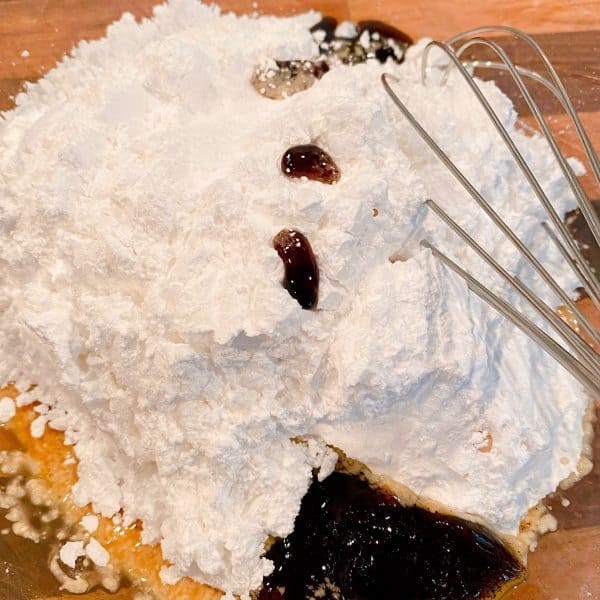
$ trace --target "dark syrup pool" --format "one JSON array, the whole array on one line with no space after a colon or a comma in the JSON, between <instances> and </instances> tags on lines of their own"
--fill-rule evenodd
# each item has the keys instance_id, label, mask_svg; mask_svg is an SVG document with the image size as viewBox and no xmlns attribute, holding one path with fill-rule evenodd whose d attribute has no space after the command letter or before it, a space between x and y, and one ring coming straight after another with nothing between
<instances>
[{"instance_id":1,"label":"dark syrup pool","mask_svg":"<svg viewBox=\"0 0 600 600\"><path fill-rule=\"evenodd\" d=\"M273 572L265 581L258 600L302 600L313 598L344 600L465 600L491 598L509 582L522 577L522 567L518 561L491 532L479 525L454 517L431 512L419 507L402 505L393 495L371 487L362 477L335 472L322 482L315 479L303 500L293 533L286 538L275 542L266 555L276 564Z\"/></svg>"}]
</instances>

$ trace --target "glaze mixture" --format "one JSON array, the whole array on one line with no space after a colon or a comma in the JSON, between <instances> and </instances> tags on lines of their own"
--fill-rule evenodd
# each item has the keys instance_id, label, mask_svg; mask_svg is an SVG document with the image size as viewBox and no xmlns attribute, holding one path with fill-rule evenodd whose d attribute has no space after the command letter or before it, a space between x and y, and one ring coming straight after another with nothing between
<instances>
[{"instance_id":1,"label":"glaze mixture","mask_svg":"<svg viewBox=\"0 0 600 600\"><path fill-rule=\"evenodd\" d=\"M423 200L433 197L527 283L536 286L533 275L416 137L382 92L378 79L385 69L395 73L409 106L487 198L567 288L558 255L539 228L541 210L488 120L458 76L442 87L437 66L425 87L420 82L421 42L407 49L401 39L381 45L385 32L340 25L360 38L345 45L332 40L325 27L309 32L321 17L316 12L285 19L234 17L192 0L171 0L140 25L126 14L100 41L80 44L59 66L17 99L17 107L0 120L0 385L14 380L20 405L39 400L31 433L41 437L47 425L63 431L79 462L73 500L108 516L122 511L125 522L142 521L144 543L159 543L167 563L161 574L166 583L188 576L234 594L257 589L274 567L265 552L265 540L289 535L315 471L322 481L338 460L330 445L455 512L479 517L499 534L516 534L525 512L579 467L587 400L578 384L548 357L473 296L418 244L423 236L437 242L482 279L493 280L473 255L425 210ZM559 211L572 207L572 198L543 140L517 132L512 104L491 82L481 85ZM303 304L292 294L274 238L282 231L301 233L309 243L318 272L318 294ZM331 181L287 177L280 167L290 147L315 145L336 164ZM330 60L332 43L348 54L346 60ZM0 406L5 420L13 414L12 400Z\"/></svg>"}]
</instances>

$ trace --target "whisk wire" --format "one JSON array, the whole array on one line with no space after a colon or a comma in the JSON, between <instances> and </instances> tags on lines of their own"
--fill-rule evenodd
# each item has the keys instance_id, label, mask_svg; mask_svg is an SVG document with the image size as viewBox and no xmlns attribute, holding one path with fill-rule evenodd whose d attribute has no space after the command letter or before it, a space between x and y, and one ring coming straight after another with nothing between
<instances>
[{"instance_id":1,"label":"whisk wire","mask_svg":"<svg viewBox=\"0 0 600 600\"><path fill-rule=\"evenodd\" d=\"M575 126L598 183L600 179L598 157L563 85L542 49L530 36L512 28L503 26L495 27L489 26L475 29L456 36L446 43L431 42L423 53L422 76L425 84L427 73L427 56L431 48L438 47L451 59L441 80L444 85L451 67L457 68L499 133L547 214L554 229L546 221L541 225L600 310L600 282L585 258L521 153L460 57L469 47L480 44L490 48L500 58L501 63L486 62L482 66L508 71L515 81L538 123L578 203L582 214L600 243L600 222L591 203L553 136L538 106L524 82L523 76L535 79L556 95ZM523 242L492 207L417 120L391 87L390 82L399 80L386 72L381 78L385 90L410 124L451 173L504 235L519 251L540 277L571 312L576 320L578 328L571 327L546 303L518 278L503 267L433 200L427 200L426 205L440 218L507 283L512 286L545 321L548 326L571 348L571 353L536 324L476 279L425 239L421 243L447 266L464 279L470 289L516 325L568 370L592 393L600 394L600 355L588 341L600 347L600 334L570 297ZM495 42L479 37L468 39L472 36L492 31L510 32L527 42L541 59L552 82L539 75L515 65L501 46ZM456 52L450 45L467 39ZM579 328L586 333L590 340L580 334Z\"/></svg>"},{"instance_id":2,"label":"whisk wire","mask_svg":"<svg viewBox=\"0 0 600 600\"><path fill-rule=\"evenodd\" d=\"M496 25L479 27L459 34L446 42L449 46L466 38L483 33L496 32L503 32L510 33L528 44L541 61L552 81L549 87L557 97L574 125L587 157L597 183L600 187L600 161L597 154L565 88L563 83L546 54L538 42L525 32L510 26ZM584 217L589 225L596 242L600 245L600 218L596 213L589 199L584 194L577 199L581 202L580 208ZM565 163L564 158L558 149L554 138L548 140L554 152L558 152ZM565 174L568 180L578 186L579 184L571 170L572 180ZM463 51L459 50L456 54L459 58Z\"/></svg>"},{"instance_id":3,"label":"whisk wire","mask_svg":"<svg viewBox=\"0 0 600 600\"><path fill-rule=\"evenodd\" d=\"M446 42L451 45L456 41L472 35L476 35L487 32L507 32L526 42L534 51L540 59L562 97L566 110L575 125L593 169L598 184L600 184L600 161L585 129L561 80L545 52L538 42L531 36L525 32L514 27L503 25L493 25L480 27L460 33Z\"/></svg>"},{"instance_id":4,"label":"whisk wire","mask_svg":"<svg viewBox=\"0 0 600 600\"><path fill-rule=\"evenodd\" d=\"M571 250L579 260L580 266L573 271L577 277L582 270L588 275L580 279L583 286L600 310L600 285L596 283L590 284L590 274L594 282L592 271L576 244L571 238L564 224L554 209L547 196L509 134L469 72L449 46L438 42L431 42L424 51L423 62L427 61L427 51L433 47L439 47L451 60L450 65L454 64L475 95L506 145L553 223ZM539 109L514 66L502 48L493 42L477 37L473 42L482 44L491 48L499 55L509 71L515 79L533 113L538 115L547 136L552 136L543 118ZM517 244L519 249L538 273L569 308L573 312L577 311L567 295L562 293L560 286L554 284L548 276L546 271L531 253L526 252ZM564 164L564 169L575 178L571 168L565 160L554 142L554 146ZM573 190L576 195L585 195L579 183L576 179ZM514 244L516 239L503 229ZM594 335L593 327L588 333ZM568 263L573 269L573 261Z\"/></svg>"},{"instance_id":5,"label":"whisk wire","mask_svg":"<svg viewBox=\"0 0 600 600\"><path fill-rule=\"evenodd\" d=\"M594 278L591 268L584 258L578 246L569 234L565 224L556 212L542 188L506 130L498 119L494 118L494 124L508 147L539 200L543 205L550 219L562 238L563 244L567 245L574 256L569 263L596 305L600 310L600 285ZM455 53L458 60L464 50L470 46L480 44L492 49L500 58L504 67L512 76L531 111L546 137L573 192L578 202L580 209L587 208L588 204L587 198L571 167L559 150L554 136L547 125L542 112L524 82L519 71L504 50L496 42L480 38L474 38L461 46ZM567 104L554 86L548 83L548 87L560 100L566 110ZM447 69L445 75L449 74Z\"/></svg>"},{"instance_id":6,"label":"whisk wire","mask_svg":"<svg viewBox=\"0 0 600 600\"><path fill-rule=\"evenodd\" d=\"M427 144L486 214L527 260L546 283L560 299L576 316L581 325L595 342L600 344L600 334L587 319L572 300L540 262L498 214L489 203L476 189L427 132L419 123L393 90L389 84L388 79L398 80L393 76L387 73L381 75L384 87L396 105ZM459 70L467 74L466 80L477 95L481 95L483 106L491 117L497 119L497 117L463 66L459 64Z\"/></svg>"},{"instance_id":7,"label":"whisk wire","mask_svg":"<svg viewBox=\"0 0 600 600\"><path fill-rule=\"evenodd\" d=\"M435 201L428 199L425 203L491 267L508 283L517 290L520 294L541 316L545 318L552 327L576 352L590 369L600 369L600 357L549 305L544 302L527 286L517 277L511 274L494 259L487 251L438 205Z\"/></svg>"},{"instance_id":8,"label":"whisk wire","mask_svg":"<svg viewBox=\"0 0 600 600\"><path fill-rule=\"evenodd\" d=\"M460 276L471 290L514 324L522 331L537 343L566 369L590 392L595 395L600 395L600 385L598 375L583 365L551 337L539 327L497 295L492 292L431 243L422 239L421 245L427 248L447 266Z\"/></svg>"},{"instance_id":9,"label":"whisk wire","mask_svg":"<svg viewBox=\"0 0 600 600\"><path fill-rule=\"evenodd\" d=\"M505 69L511 74L543 133L568 182L582 212L590 210L592 215L597 217L591 206L579 181L575 175L572 168L558 147L556 139L548 126L543 114L523 80L519 71L504 50L496 42L482 38L475 38L466 42L455 52L458 59L466 48L472 45L481 44L493 50L500 58ZM579 248L568 232L567 228L556 212L539 184L521 155L514 152L513 145L512 152L520 167L562 238L576 258L579 264L579 270L583 270L586 274L585 280L588 284L586 291L600 310L600 285L594 280L591 268L584 258ZM554 86L548 83L548 87L557 97L561 102L562 106L567 110L568 104L566 100ZM500 132L505 142L509 144L510 137ZM600 245L600 237L597 241Z\"/></svg>"},{"instance_id":10,"label":"whisk wire","mask_svg":"<svg viewBox=\"0 0 600 600\"><path fill-rule=\"evenodd\" d=\"M570 263L574 270L578 270L580 281L587 281L587 285L584 285L584 289L588 290L592 283L592 281L587 280L588 274L580 270L580 263L573 258L561 241L551 228L547 222L542 222L541 226L545 231L548 236L558 248L566 262ZM591 274L592 280L596 283L593 272ZM583 264L587 264L586 260Z\"/></svg>"}]
</instances>

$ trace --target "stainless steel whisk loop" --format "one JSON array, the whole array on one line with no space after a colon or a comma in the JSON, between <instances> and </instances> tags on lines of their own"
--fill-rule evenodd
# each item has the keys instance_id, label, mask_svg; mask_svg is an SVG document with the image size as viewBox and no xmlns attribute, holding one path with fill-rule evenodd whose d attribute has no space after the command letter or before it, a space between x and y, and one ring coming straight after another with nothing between
<instances>
[{"instance_id":1,"label":"stainless steel whisk loop","mask_svg":"<svg viewBox=\"0 0 600 600\"><path fill-rule=\"evenodd\" d=\"M596 306L600 311L600 282L597 275L588 263L507 130L480 89L472 73L474 67L502 70L510 74L531 111L557 162L598 245L600 245L600 220L581 184L560 148L524 78L538 82L555 95L573 124L583 147L596 182L600 187L600 161L563 84L542 48L531 36L515 28L504 26L486 26L464 32L443 43L433 41L424 49L422 61L422 80L426 83L428 55L433 47L439 48L450 59L440 85L445 85L450 69L456 68L478 100L513 157L550 220L541 225ZM426 200L426 205L467 244L544 319L545 323L556 333L565 345L558 342L530 319L484 285L426 239L420 242L464 280L469 288L523 331L561 364L593 394L600 396L600 355L593 347L600 348L600 333L527 246L479 192L418 121L394 91L390 82L399 81L393 75L386 73L381 76L384 89L415 130L489 218L516 248L550 289L571 312L579 326L573 329L558 313L517 277L511 274L432 199ZM495 41L481 36L488 33L509 33L528 44L544 66L548 79L538 73L515 65L502 46ZM461 56L472 46L483 46L493 51L500 61L462 63Z\"/></svg>"}]
</instances>

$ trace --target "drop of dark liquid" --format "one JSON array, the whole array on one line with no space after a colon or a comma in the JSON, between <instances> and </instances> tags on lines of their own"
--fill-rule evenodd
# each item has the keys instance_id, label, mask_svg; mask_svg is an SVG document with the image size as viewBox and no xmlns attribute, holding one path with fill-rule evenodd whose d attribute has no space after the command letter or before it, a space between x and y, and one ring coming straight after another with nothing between
<instances>
[{"instance_id":1,"label":"drop of dark liquid","mask_svg":"<svg viewBox=\"0 0 600 600\"><path fill-rule=\"evenodd\" d=\"M319 181L328 184L332 184L340 180L340 171L330 155L318 146L311 144L306 144L291 147L284 154L281 161L281 169L284 174L291 178L298 178L305 177L311 180Z\"/></svg>"},{"instance_id":2,"label":"drop of dark liquid","mask_svg":"<svg viewBox=\"0 0 600 600\"><path fill-rule=\"evenodd\" d=\"M361 478L339 472L335 472L322 482L315 480L303 500L292 535L273 543L266 556L275 562L274 572L265 579L258 600L304 600L308 598L340 598L347 600L470 600L491 597L509 582L522 576L522 567L513 555L484 527L455 517L440 515L415 506L404 506L390 494L374 488Z\"/></svg>"},{"instance_id":3,"label":"drop of dark liquid","mask_svg":"<svg viewBox=\"0 0 600 600\"><path fill-rule=\"evenodd\" d=\"M284 265L285 272L283 284L293 298L305 309L311 309L316 307L318 301L319 271L317 262L308 239L300 232L288 229L282 229L273 239L273 246L277 251Z\"/></svg>"},{"instance_id":4,"label":"drop of dark liquid","mask_svg":"<svg viewBox=\"0 0 600 600\"><path fill-rule=\"evenodd\" d=\"M376 20L366 20L358 22L356 26L356 35L350 37L336 36L337 21L331 17L324 17L321 21L315 24L310 30L319 48L319 52L329 62L339 62L350 65L359 64L369 60L377 60L383 63L390 59L398 63L403 62L406 48L414 43L412 38L400 30L382 21Z\"/></svg>"},{"instance_id":5,"label":"drop of dark liquid","mask_svg":"<svg viewBox=\"0 0 600 600\"><path fill-rule=\"evenodd\" d=\"M327 16L309 28L318 47L320 57L316 61L306 60L275 60L275 65L261 65L256 68L250 82L258 93L267 98L281 100L308 89L329 70L330 64L337 63L352 65L362 63L369 60L376 60L385 63L389 58L400 64L403 60L406 49L412 43L412 38L396 28L381 21L372 20L359 22L356 29L357 35L350 38L336 36L337 19Z\"/></svg>"}]
</instances>

